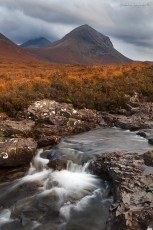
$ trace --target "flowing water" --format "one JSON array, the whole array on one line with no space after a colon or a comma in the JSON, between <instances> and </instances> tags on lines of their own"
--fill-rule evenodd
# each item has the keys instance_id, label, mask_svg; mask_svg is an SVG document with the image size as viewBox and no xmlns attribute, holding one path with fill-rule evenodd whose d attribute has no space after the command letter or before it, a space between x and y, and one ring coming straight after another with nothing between
<instances>
[{"instance_id":1,"label":"flowing water","mask_svg":"<svg viewBox=\"0 0 153 230\"><path fill-rule=\"evenodd\" d=\"M133 152L137 152L141 153L153 149L144 138L137 136L135 132L124 131L116 128L108 128L106 129L99 129L74 136L64 138L60 144L53 149L45 151L48 155L55 157L62 156L66 156L67 162L67 168L60 171L55 171L47 166L49 160L44 158L43 150L39 150L36 156L33 160L29 169L25 176L21 178L0 184L0 230L30 230L34 229L39 230L93 230L101 230L105 229L107 219L109 212L109 208L113 200L110 186L107 182L102 180L89 172L88 167L90 161L95 154L116 151Z\"/></svg>"}]
</instances>

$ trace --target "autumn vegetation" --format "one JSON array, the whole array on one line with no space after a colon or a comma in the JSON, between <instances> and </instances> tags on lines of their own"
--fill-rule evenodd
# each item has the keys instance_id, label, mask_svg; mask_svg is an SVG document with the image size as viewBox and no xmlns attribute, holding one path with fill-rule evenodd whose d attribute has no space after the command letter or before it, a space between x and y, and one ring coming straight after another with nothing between
<instances>
[{"instance_id":1,"label":"autumn vegetation","mask_svg":"<svg viewBox=\"0 0 153 230\"><path fill-rule=\"evenodd\" d=\"M10 64L0 63L0 112L5 112L10 116L15 116L17 112L21 111L29 106L29 104L36 100L39 100L44 98L53 99L57 101L71 103L76 107L85 108L83 107L105 111L106 110L115 110L119 108L126 108L127 103L129 103L130 98L136 91L138 94L141 101L153 101L153 66L145 63L140 63L128 65L104 66L86 66L78 65L74 66L66 65L46 65L27 64L29 65L21 64Z\"/></svg>"}]
</instances>

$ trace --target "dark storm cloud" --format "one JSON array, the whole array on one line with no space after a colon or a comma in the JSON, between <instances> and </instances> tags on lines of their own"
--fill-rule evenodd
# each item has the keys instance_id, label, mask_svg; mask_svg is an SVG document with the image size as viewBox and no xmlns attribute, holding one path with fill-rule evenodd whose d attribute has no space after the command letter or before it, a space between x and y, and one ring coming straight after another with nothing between
<instances>
[{"instance_id":1,"label":"dark storm cloud","mask_svg":"<svg viewBox=\"0 0 153 230\"><path fill-rule=\"evenodd\" d=\"M148 51L148 48L152 49L153 45L152 36L153 38L153 17L152 15L153 5L151 0L149 6L146 0L115 0L117 1L109 0L68 0L25 0L0 0L0 31L15 41L19 43L23 42L28 39L43 36L53 41L63 36L77 26L84 24L88 24L90 25L102 33L110 36L114 43L115 47L129 56L133 55L137 58L141 46L141 59L146 58L148 53L148 58L151 58L151 54ZM136 4L145 6L134 6ZM130 48L131 47L132 51L130 54ZM129 6L125 6L128 2Z\"/></svg>"}]
</instances>

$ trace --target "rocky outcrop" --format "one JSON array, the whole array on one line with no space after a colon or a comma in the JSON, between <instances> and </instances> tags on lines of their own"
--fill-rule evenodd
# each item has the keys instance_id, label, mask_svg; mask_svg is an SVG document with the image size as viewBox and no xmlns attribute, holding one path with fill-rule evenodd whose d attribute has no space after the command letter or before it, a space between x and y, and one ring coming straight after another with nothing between
<instances>
[{"instance_id":1,"label":"rocky outcrop","mask_svg":"<svg viewBox=\"0 0 153 230\"><path fill-rule=\"evenodd\" d=\"M131 102L131 105L127 105L127 110L121 111L115 114L106 113L88 109L78 109L74 108L72 104L63 103L59 103L52 100L45 100L37 101L30 105L29 108L22 113L19 113L16 120L9 119L5 114L0 113L0 138L2 142L8 142L8 139L16 138L20 140L21 138L24 139L31 138L36 141L39 148L50 146L57 144L62 136L80 133L86 131L88 131L97 127L102 127L115 126L133 131L140 129L151 128L151 124L147 123L153 116L153 107L152 103L145 103L143 104ZM148 130L145 138L148 138L151 145L152 143L152 133L148 134ZM140 133L144 136L145 134Z\"/></svg>"},{"instance_id":2,"label":"rocky outcrop","mask_svg":"<svg viewBox=\"0 0 153 230\"><path fill-rule=\"evenodd\" d=\"M102 113L102 116L106 123L110 126L115 126L123 129L127 129L131 131L136 131L141 129L145 129L152 128L152 126L148 121L152 120L153 118L153 103L142 103L136 102L138 103L131 102L131 103L127 105L127 109L118 110L113 113Z\"/></svg>"},{"instance_id":3,"label":"rocky outcrop","mask_svg":"<svg viewBox=\"0 0 153 230\"><path fill-rule=\"evenodd\" d=\"M106 125L104 121L100 115L96 110L84 109L75 109L72 104L63 103L59 103L51 100L47 100L43 99L45 100L35 102L35 103L30 106L26 112L27 119L28 118L38 122L41 122L52 125L65 126L70 126L68 125L74 126L76 122L80 121L90 123L88 124L93 124L95 127L97 124Z\"/></svg>"},{"instance_id":4,"label":"rocky outcrop","mask_svg":"<svg viewBox=\"0 0 153 230\"><path fill-rule=\"evenodd\" d=\"M93 161L91 163L90 167L94 173L103 177L111 180L114 186L115 194L114 204L110 207L110 217L107 225L107 229L110 230L118 229L118 225L120 230L135 230L133 229L142 230L146 230L149 226L153 227L153 175L144 175L143 173L145 164L143 155L139 155L135 153L127 153L129 154L121 153L110 153L99 156Z\"/></svg>"},{"instance_id":5,"label":"rocky outcrop","mask_svg":"<svg viewBox=\"0 0 153 230\"><path fill-rule=\"evenodd\" d=\"M46 136L55 135L61 136L66 135L81 133L81 132L88 131L99 126L105 127L107 125L104 121L100 113L94 110L86 109L74 109L73 105L71 104L64 103L60 103L50 100L41 100L43 101L38 101L29 106L28 110L25 112L27 119L34 121L36 124L34 128L34 132L36 136L36 138L41 138L42 135Z\"/></svg>"},{"instance_id":6,"label":"rocky outcrop","mask_svg":"<svg viewBox=\"0 0 153 230\"><path fill-rule=\"evenodd\" d=\"M44 148L42 147L52 146L60 142L61 137L66 135L75 134L86 131L101 126L105 127L107 125L104 121L100 113L94 110L86 109L75 109L71 104L61 103L56 102L51 100L42 100L34 103L23 113L19 113L16 120L9 119L5 114L0 114L0 133L1 145L0 152L1 156L0 167L9 166L18 166L24 163L30 162L34 151L37 148L32 146L37 144L38 148Z\"/></svg>"},{"instance_id":7,"label":"rocky outcrop","mask_svg":"<svg viewBox=\"0 0 153 230\"><path fill-rule=\"evenodd\" d=\"M7 141L3 142L0 143L0 167L13 167L28 164L32 159L36 151L37 146L36 142L32 139L30 138L24 139L19 138L16 138L12 139L8 139Z\"/></svg>"}]
</instances>

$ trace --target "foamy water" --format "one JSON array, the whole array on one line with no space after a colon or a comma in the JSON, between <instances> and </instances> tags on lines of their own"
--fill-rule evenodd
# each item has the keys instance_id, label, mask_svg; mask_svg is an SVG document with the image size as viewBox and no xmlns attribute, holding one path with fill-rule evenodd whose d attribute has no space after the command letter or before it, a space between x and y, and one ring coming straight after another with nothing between
<instances>
[{"instance_id":1,"label":"foamy water","mask_svg":"<svg viewBox=\"0 0 153 230\"><path fill-rule=\"evenodd\" d=\"M102 129L93 131L68 138L66 138L54 149L48 150L47 154L58 156L65 156L67 160L67 168L60 171L55 171L47 166L49 160L42 158L43 149L39 151L32 161L28 171L25 176L17 180L0 184L0 230L20 230L24 229L29 230L49 230L53 229L62 230L81 230L79 229L88 230L104 230L106 226L106 222L109 214L109 208L113 200L113 199L110 193L110 187L106 181L103 181L90 173L88 169L89 164L94 154L116 151L143 152L152 149L145 139L137 136L133 131L133 133L116 129Z\"/></svg>"},{"instance_id":2,"label":"foamy water","mask_svg":"<svg viewBox=\"0 0 153 230\"><path fill-rule=\"evenodd\" d=\"M86 209L91 200L96 199L97 194L101 194L102 198L103 189L101 186L101 181L97 177L93 175L88 172L88 168L89 162L82 165L76 163L73 163L71 159L67 161L67 168L63 170L59 171L54 171L47 166L49 160L41 157L42 150L41 149L31 163L30 167L26 175L22 178L13 182L9 185L8 183L0 186L4 186L4 191L6 192L0 194L0 199L2 203L3 198L7 204L7 199L10 199L10 209L4 209L0 214L0 223L1 229L8 224L8 227L12 223L18 223L16 228L17 230L19 225L21 227L19 229L25 228L30 230L33 229L41 229L41 226L43 226L44 219L45 213L42 214L39 209L42 209L42 207L37 207L37 203L43 206L43 209L49 214L47 210L52 208L54 213L57 213L58 217L56 220L56 226L60 229L66 229L67 224L71 218L71 213L78 213ZM37 211L40 212L40 216L34 220L28 217L33 214L31 214L31 210L35 209L35 205ZM78 161L81 162L80 153L79 151L78 156ZM77 156L75 156L75 162L77 161ZM20 225L19 222L20 218L22 220ZM16 197L16 193L19 197L19 199ZM25 216L25 213L28 213L28 216ZM39 218L42 219L43 221L40 221ZM15 204L13 202L15 199ZM29 190L26 188L29 187ZM72 155L73 158L73 152Z\"/></svg>"}]
</instances>

